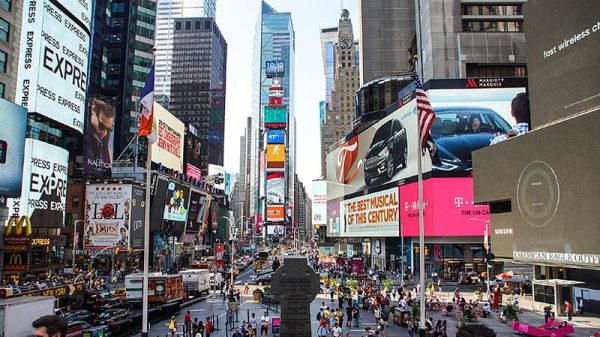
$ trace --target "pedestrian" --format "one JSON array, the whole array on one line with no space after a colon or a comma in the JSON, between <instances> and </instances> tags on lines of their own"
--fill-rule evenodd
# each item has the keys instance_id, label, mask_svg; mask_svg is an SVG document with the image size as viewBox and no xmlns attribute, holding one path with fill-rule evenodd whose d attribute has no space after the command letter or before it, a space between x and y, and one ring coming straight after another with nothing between
<instances>
[{"instance_id":1,"label":"pedestrian","mask_svg":"<svg viewBox=\"0 0 600 337\"><path fill-rule=\"evenodd\" d=\"M172 316L170 320L168 325L168 329L171 334L171 337L175 337L176 333L176 324L177 326L176 317L174 316Z\"/></svg>"},{"instance_id":2,"label":"pedestrian","mask_svg":"<svg viewBox=\"0 0 600 337\"><path fill-rule=\"evenodd\" d=\"M241 328L237 327L236 326L235 331L232 336L233 337L244 337L244 336L240 330L240 329Z\"/></svg>"},{"instance_id":3,"label":"pedestrian","mask_svg":"<svg viewBox=\"0 0 600 337\"><path fill-rule=\"evenodd\" d=\"M568 320L569 321L573 320L572 319L573 310L572 305L569 301L565 300L564 302L565 306L565 312L567 316Z\"/></svg>"},{"instance_id":4,"label":"pedestrian","mask_svg":"<svg viewBox=\"0 0 600 337\"><path fill-rule=\"evenodd\" d=\"M360 310L359 310L358 306L354 306L356 307L353 307L352 315L353 327L358 327L359 325Z\"/></svg>"},{"instance_id":5,"label":"pedestrian","mask_svg":"<svg viewBox=\"0 0 600 337\"><path fill-rule=\"evenodd\" d=\"M261 318L261 337L263 336L263 332L264 332L264 336L268 336L268 332L270 321L270 319L266 311L263 316Z\"/></svg>"},{"instance_id":6,"label":"pedestrian","mask_svg":"<svg viewBox=\"0 0 600 337\"><path fill-rule=\"evenodd\" d=\"M577 307L579 316L584 314L584 302L582 297L578 297L576 298L577 302Z\"/></svg>"},{"instance_id":7,"label":"pedestrian","mask_svg":"<svg viewBox=\"0 0 600 337\"><path fill-rule=\"evenodd\" d=\"M244 285L244 294L249 294L249 285L247 281L246 281Z\"/></svg>"},{"instance_id":8,"label":"pedestrian","mask_svg":"<svg viewBox=\"0 0 600 337\"><path fill-rule=\"evenodd\" d=\"M214 330L214 329L211 319L210 321L210 317L206 317L206 322L204 326L205 337L210 337Z\"/></svg>"},{"instance_id":9,"label":"pedestrian","mask_svg":"<svg viewBox=\"0 0 600 337\"><path fill-rule=\"evenodd\" d=\"M203 337L205 328L204 324L202 320L198 320L198 318L194 318L195 322L197 322L195 331L194 332L194 336L197 337Z\"/></svg>"},{"instance_id":10,"label":"pedestrian","mask_svg":"<svg viewBox=\"0 0 600 337\"><path fill-rule=\"evenodd\" d=\"M329 288L329 292L331 301L333 301L335 289L334 286L330 286Z\"/></svg>"},{"instance_id":11,"label":"pedestrian","mask_svg":"<svg viewBox=\"0 0 600 337\"><path fill-rule=\"evenodd\" d=\"M184 316L184 337L192 337L192 322L190 310L186 310L186 312Z\"/></svg>"},{"instance_id":12,"label":"pedestrian","mask_svg":"<svg viewBox=\"0 0 600 337\"><path fill-rule=\"evenodd\" d=\"M344 295L342 291L339 291L338 294L338 304L339 308L343 308L344 300Z\"/></svg>"},{"instance_id":13,"label":"pedestrian","mask_svg":"<svg viewBox=\"0 0 600 337\"><path fill-rule=\"evenodd\" d=\"M333 337L341 337L342 333L342 329L338 323L335 323L334 327L331 329L331 333Z\"/></svg>"},{"instance_id":14,"label":"pedestrian","mask_svg":"<svg viewBox=\"0 0 600 337\"><path fill-rule=\"evenodd\" d=\"M252 313L250 320L250 324L252 328L252 332L251 336L253 336L255 335L257 331L258 325L255 313Z\"/></svg>"},{"instance_id":15,"label":"pedestrian","mask_svg":"<svg viewBox=\"0 0 600 337\"><path fill-rule=\"evenodd\" d=\"M32 327L34 328L34 332L31 336L38 337L66 337L67 335L68 324L67 320L58 316L54 315L48 315L40 317L32 322Z\"/></svg>"},{"instance_id":16,"label":"pedestrian","mask_svg":"<svg viewBox=\"0 0 600 337\"><path fill-rule=\"evenodd\" d=\"M499 308L500 298L500 293L498 287L496 287L493 293L493 304L492 308L496 310L500 309Z\"/></svg>"},{"instance_id":17,"label":"pedestrian","mask_svg":"<svg viewBox=\"0 0 600 337\"><path fill-rule=\"evenodd\" d=\"M347 321L346 325L347 327L351 327L352 316L352 312L353 310L351 305L347 306L346 309Z\"/></svg>"},{"instance_id":18,"label":"pedestrian","mask_svg":"<svg viewBox=\"0 0 600 337\"><path fill-rule=\"evenodd\" d=\"M339 307L336 312L336 316L337 320L336 320L340 327L344 326L343 325L344 315L341 309Z\"/></svg>"},{"instance_id":19,"label":"pedestrian","mask_svg":"<svg viewBox=\"0 0 600 337\"><path fill-rule=\"evenodd\" d=\"M317 336L320 337L327 337L328 333L328 331L325 324L319 324L319 327L317 329Z\"/></svg>"}]
</instances>

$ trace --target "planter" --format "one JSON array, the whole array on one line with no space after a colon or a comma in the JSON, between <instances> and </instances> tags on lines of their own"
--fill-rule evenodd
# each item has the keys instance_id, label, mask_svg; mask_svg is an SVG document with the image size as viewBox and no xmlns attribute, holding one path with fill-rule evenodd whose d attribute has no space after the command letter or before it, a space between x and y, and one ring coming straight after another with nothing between
<instances>
[{"instance_id":1,"label":"planter","mask_svg":"<svg viewBox=\"0 0 600 337\"><path fill-rule=\"evenodd\" d=\"M236 301L229 301L228 303L227 301L228 307L228 309L231 311L236 311L238 308L240 304Z\"/></svg>"},{"instance_id":2,"label":"planter","mask_svg":"<svg viewBox=\"0 0 600 337\"><path fill-rule=\"evenodd\" d=\"M263 296L263 292L259 289L255 289L257 290L254 290L252 294L253 294L253 298L255 301L259 301L261 300Z\"/></svg>"}]
</instances>

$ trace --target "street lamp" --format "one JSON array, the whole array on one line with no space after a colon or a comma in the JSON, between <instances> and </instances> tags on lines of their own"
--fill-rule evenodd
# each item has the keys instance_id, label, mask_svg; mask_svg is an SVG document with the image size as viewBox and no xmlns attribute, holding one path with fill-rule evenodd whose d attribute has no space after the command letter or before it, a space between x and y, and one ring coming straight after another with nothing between
<instances>
[{"instance_id":1,"label":"street lamp","mask_svg":"<svg viewBox=\"0 0 600 337\"><path fill-rule=\"evenodd\" d=\"M484 222L486 227L485 226L484 235L484 247L486 251L486 256L489 256L489 226L490 220L485 220L477 218L470 218L467 220L472 221L477 221ZM486 273L487 283L486 288L487 298L489 298L490 294L490 269L489 260L488 262L486 258L485 260L486 266Z\"/></svg>"},{"instance_id":2,"label":"street lamp","mask_svg":"<svg viewBox=\"0 0 600 337\"><path fill-rule=\"evenodd\" d=\"M224 216L223 218L227 220L229 224L229 229L231 244L230 269L230 287L233 287L234 282L233 261L235 253L235 220L233 223L230 218ZM243 218L238 219L239 220Z\"/></svg>"}]
</instances>

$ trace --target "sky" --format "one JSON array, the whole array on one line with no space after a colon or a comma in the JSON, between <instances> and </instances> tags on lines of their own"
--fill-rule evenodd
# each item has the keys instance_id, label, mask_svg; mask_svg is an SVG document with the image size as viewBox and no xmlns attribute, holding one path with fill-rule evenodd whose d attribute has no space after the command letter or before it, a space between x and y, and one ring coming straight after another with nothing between
<instances>
[{"instance_id":1,"label":"sky","mask_svg":"<svg viewBox=\"0 0 600 337\"><path fill-rule=\"evenodd\" d=\"M312 186L311 181L320 177L319 102L325 99L325 79L323 69L320 40L320 28L337 27L343 1L343 7L349 10L354 30L355 39L358 39L358 19L357 0L266 0L277 12L291 12L296 39L295 70L295 114L297 122L297 148L296 171L311 196ZM227 172L235 173L239 172L240 148L240 137L243 133L247 117L251 116L253 39L261 1L257 0L218 0L216 21L228 45L225 141L225 167Z\"/></svg>"}]
</instances>

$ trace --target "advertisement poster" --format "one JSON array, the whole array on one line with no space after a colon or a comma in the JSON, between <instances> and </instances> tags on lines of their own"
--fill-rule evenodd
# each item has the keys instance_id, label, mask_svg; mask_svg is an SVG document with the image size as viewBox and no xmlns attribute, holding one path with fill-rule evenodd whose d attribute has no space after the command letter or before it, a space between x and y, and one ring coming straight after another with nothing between
<instances>
[{"instance_id":1,"label":"advertisement poster","mask_svg":"<svg viewBox=\"0 0 600 337\"><path fill-rule=\"evenodd\" d=\"M483 237L486 222L490 221L489 205L475 205L473 193L473 178L467 177L458 178L432 178L424 180L424 206L425 236L474 236ZM416 182L399 186L400 200L400 216L402 225L403 235L407 237L419 237L418 212L418 187Z\"/></svg>"},{"instance_id":2,"label":"advertisement poster","mask_svg":"<svg viewBox=\"0 0 600 337\"><path fill-rule=\"evenodd\" d=\"M269 221L275 222L284 221L284 206L282 205L268 205L267 208L266 220Z\"/></svg>"},{"instance_id":3,"label":"advertisement poster","mask_svg":"<svg viewBox=\"0 0 600 337\"><path fill-rule=\"evenodd\" d=\"M287 107L276 107L264 106L264 125L266 128L277 129L283 129L286 127L287 117Z\"/></svg>"},{"instance_id":4,"label":"advertisement poster","mask_svg":"<svg viewBox=\"0 0 600 337\"><path fill-rule=\"evenodd\" d=\"M276 225L268 225L267 228L267 235L283 236L285 233L285 228L284 226Z\"/></svg>"},{"instance_id":5,"label":"advertisement poster","mask_svg":"<svg viewBox=\"0 0 600 337\"><path fill-rule=\"evenodd\" d=\"M216 244L215 247L215 264L217 268L222 268L224 264L224 260L225 246L224 244Z\"/></svg>"},{"instance_id":6,"label":"advertisement poster","mask_svg":"<svg viewBox=\"0 0 600 337\"><path fill-rule=\"evenodd\" d=\"M86 102L88 59L90 47L90 23L92 4L89 0L73 1L61 1L43 0L27 2L23 12L23 23L21 29L21 38L20 55L15 102L27 109L30 113L35 112L45 116L77 131L83 134Z\"/></svg>"},{"instance_id":7,"label":"advertisement poster","mask_svg":"<svg viewBox=\"0 0 600 337\"><path fill-rule=\"evenodd\" d=\"M153 174L151 178L151 202L150 217L151 231L159 231L162 229L162 225L164 213L164 207L165 201L167 194L167 189L169 184L168 180L165 176L157 174Z\"/></svg>"},{"instance_id":8,"label":"advertisement poster","mask_svg":"<svg viewBox=\"0 0 600 337\"><path fill-rule=\"evenodd\" d=\"M91 249L95 250L110 247L129 248L129 243L130 221L132 192L132 186L123 184L91 184L86 187L85 217L84 222L85 227L83 239L83 243L84 249Z\"/></svg>"},{"instance_id":9,"label":"advertisement poster","mask_svg":"<svg viewBox=\"0 0 600 337\"><path fill-rule=\"evenodd\" d=\"M488 146L496 134L508 132L516 122L511 113L511 103L517 94L526 92L526 87L514 87L482 88L483 83L489 83L489 81L477 84L478 88L440 89L444 86L445 80L433 81L431 85L437 87L427 91L432 106L436 114L436 119L431 129L431 134L436 144L442 165L432 167L434 171L442 172L455 171L461 171L466 172L472 170L471 157L472 151ZM499 82L503 79L495 79Z\"/></svg>"},{"instance_id":10,"label":"advertisement poster","mask_svg":"<svg viewBox=\"0 0 600 337\"><path fill-rule=\"evenodd\" d=\"M2 126L0 129L0 195L7 197L19 197L21 194L21 187L22 183L27 117L27 110L15 104L4 99L0 99L0 120L2 120Z\"/></svg>"},{"instance_id":11,"label":"advertisement poster","mask_svg":"<svg viewBox=\"0 0 600 337\"><path fill-rule=\"evenodd\" d=\"M145 206L145 189L141 187L137 186L132 186L131 210L130 212L131 216L130 223L130 247L133 249L144 249L144 240Z\"/></svg>"},{"instance_id":12,"label":"advertisement poster","mask_svg":"<svg viewBox=\"0 0 600 337\"><path fill-rule=\"evenodd\" d=\"M285 160L286 154L284 145L267 145L266 155L267 169L283 169L285 164Z\"/></svg>"},{"instance_id":13,"label":"advertisement poster","mask_svg":"<svg viewBox=\"0 0 600 337\"><path fill-rule=\"evenodd\" d=\"M21 197L6 200L10 216L14 216L19 218L28 217L33 227L64 228L67 190L68 162L68 152L60 147L54 146L41 141L27 138L25 142L24 162L22 169L22 180Z\"/></svg>"},{"instance_id":14,"label":"advertisement poster","mask_svg":"<svg viewBox=\"0 0 600 337\"><path fill-rule=\"evenodd\" d=\"M209 175L206 180L208 184L210 182L217 189L223 191L225 191L226 176L224 167L222 166L217 165L209 164L209 168L208 175Z\"/></svg>"},{"instance_id":15,"label":"advertisement poster","mask_svg":"<svg viewBox=\"0 0 600 337\"><path fill-rule=\"evenodd\" d=\"M285 204L285 181L284 172L267 172L267 205Z\"/></svg>"},{"instance_id":16,"label":"advertisement poster","mask_svg":"<svg viewBox=\"0 0 600 337\"><path fill-rule=\"evenodd\" d=\"M200 181L202 177L201 172L201 142L199 137L198 137L188 130L186 134L185 158L186 168L186 176L190 178L195 180ZM189 129L192 126L188 126Z\"/></svg>"},{"instance_id":17,"label":"advertisement poster","mask_svg":"<svg viewBox=\"0 0 600 337\"><path fill-rule=\"evenodd\" d=\"M100 177L110 177L112 169L114 136L115 116L116 107L97 98L90 98L89 100L85 123L84 144L84 171L87 176Z\"/></svg>"},{"instance_id":18,"label":"advertisement poster","mask_svg":"<svg viewBox=\"0 0 600 337\"><path fill-rule=\"evenodd\" d=\"M189 187L179 184L173 181L169 181L166 194L164 211L163 218L164 220L168 220L176 222L184 222L187 220L189 195Z\"/></svg>"},{"instance_id":19,"label":"advertisement poster","mask_svg":"<svg viewBox=\"0 0 600 337\"><path fill-rule=\"evenodd\" d=\"M183 123L159 104L154 102L154 123L156 127L157 137L157 142L152 145L152 161L165 167L179 172L183 172L184 136L185 127Z\"/></svg>"},{"instance_id":20,"label":"advertisement poster","mask_svg":"<svg viewBox=\"0 0 600 337\"><path fill-rule=\"evenodd\" d=\"M283 144L285 143L285 139L284 130L267 130L267 144Z\"/></svg>"},{"instance_id":21,"label":"advertisement poster","mask_svg":"<svg viewBox=\"0 0 600 337\"><path fill-rule=\"evenodd\" d=\"M328 201L327 206L328 221L327 232L329 236L340 236L340 201Z\"/></svg>"},{"instance_id":22,"label":"advertisement poster","mask_svg":"<svg viewBox=\"0 0 600 337\"><path fill-rule=\"evenodd\" d=\"M271 60L265 62L265 76L268 78L279 77L283 77L285 73L285 62L282 60Z\"/></svg>"},{"instance_id":23,"label":"advertisement poster","mask_svg":"<svg viewBox=\"0 0 600 337\"><path fill-rule=\"evenodd\" d=\"M188 220L186 224L186 233L195 233L200 232L205 221L205 215L207 208L207 199L208 195L204 193L196 191L191 191L190 198L190 203L189 207Z\"/></svg>"},{"instance_id":24,"label":"advertisement poster","mask_svg":"<svg viewBox=\"0 0 600 337\"><path fill-rule=\"evenodd\" d=\"M314 180L312 183L313 196L312 199L312 213L313 217L312 222L313 225L327 225L327 182L324 180Z\"/></svg>"},{"instance_id":25,"label":"advertisement poster","mask_svg":"<svg viewBox=\"0 0 600 337\"><path fill-rule=\"evenodd\" d=\"M346 200L340 201L340 218L341 222L340 235L350 237L399 236L398 190L397 186L387 190L369 194Z\"/></svg>"}]
</instances>

